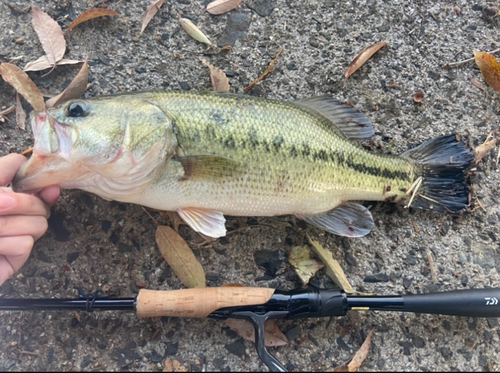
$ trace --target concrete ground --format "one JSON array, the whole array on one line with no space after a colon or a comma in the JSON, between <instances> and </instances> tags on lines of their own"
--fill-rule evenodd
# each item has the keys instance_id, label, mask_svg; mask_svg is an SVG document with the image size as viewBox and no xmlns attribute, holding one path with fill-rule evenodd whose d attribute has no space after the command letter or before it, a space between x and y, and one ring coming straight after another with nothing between
<instances>
[{"instance_id":1,"label":"concrete ground","mask_svg":"<svg viewBox=\"0 0 500 373\"><path fill-rule=\"evenodd\" d=\"M224 70L230 78L231 91L237 93L261 74L280 48L285 48L273 73L253 90L252 95L289 101L327 93L352 102L372 120L376 131L372 142L373 152L398 154L436 136L454 132L478 146L492 129L498 129L500 110L499 95L487 86L473 61L451 69L442 69L445 63L470 58L474 50L487 51L499 48L484 36L500 41L500 17L494 17L496 2L478 1L285 0L244 0L235 12L215 17L203 11L208 1L168 1L140 37L142 17L151 0L106 0L105 4L129 18L97 19L78 26L67 35L67 58L83 60L90 51L91 73L87 97L140 90L211 90L208 69L199 62L200 56ZM499 173L495 164L496 152L492 152L478 165L473 181L475 196L485 208L460 217L443 216L380 203L372 208L376 227L366 238L346 239L323 232L292 217L266 218L227 218L228 230L240 228L237 232L198 249L200 237L183 225L180 234L190 243L207 273L209 287L228 283L288 289L301 286L286 257L291 246L306 244L306 233L330 250L346 270L348 278L357 290L382 294L400 294L500 286L499 219ZM213 320L149 319L139 321L133 313L121 312L0 312L0 371L162 370L167 356L190 371L266 371L251 342L244 342L222 322ZM75 297L74 285L89 292L103 288L114 297L131 297L137 293L136 281L145 282L150 289L178 289L183 287L160 256L154 241L155 223L137 206L105 201L97 196L74 190L65 192L54 207L48 233L36 243L30 260L15 277L0 288L0 297ZM291 340L289 345L270 349L289 370L329 370L349 360L372 328L376 328L369 355L360 371L497 371L500 333L497 319L488 319L392 313L366 312L332 320L316 319L277 322ZM66 29L74 17L102 2L95 0L8 0L0 3L0 59L5 62L22 55L20 67L44 54L31 24L31 14L16 11L33 4L41 7ZM12 113L0 127L0 155L24 150L33 144L31 132L18 130ZM45 95L60 93L79 69L63 66L48 75L29 73ZM179 27L177 14L193 20L217 46L232 45L233 52L205 51L205 47L192 39ZM391 42L350 78L343 88L345 67L365 46L385 40ZM0 82L1 107L15 104L15 93L5 82ZM433 284L426 254L432 253L437 271L437 283ZM322 271L311 282L317 286L332 286ZM419 89L425 96L419 105L412 98ZM487 87L483 91L470 83L474 78ZM367 282L371 274L383 282Z\"/></svg>"}]
</instances>

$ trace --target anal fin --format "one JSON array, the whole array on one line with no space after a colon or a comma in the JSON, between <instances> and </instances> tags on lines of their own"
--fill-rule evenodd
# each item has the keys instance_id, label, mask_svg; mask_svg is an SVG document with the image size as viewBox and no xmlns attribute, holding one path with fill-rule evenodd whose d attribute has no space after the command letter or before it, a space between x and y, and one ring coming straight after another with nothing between
<instances>
[{"instance_id":1,"label":"anal fin","mask_svg":"<svg viewBox=\"0 0 500 373\"><path fill-rule=\"evenodd\" d=\"M178 213L185 223L191 227L194 231L202 233L204 235L215 238L226 236L225 219L221 212L199 208L193 208L184 208L177 210Z\"/></svg>"},{"instance_id":2,"label":"anal fin","mask_svg":"<svg viewBox=\"0 0 500 373\"><path fill-rule=\"evenodd\" d=\"M353 237L361 237L367 235L372 229L374 225L373 219L371 213L366 207L354 202L346 202L325 214L310 216L298 216L300 217L309 223L319 228L323 229L340 236Z\"/></svg>"}]
</instances>

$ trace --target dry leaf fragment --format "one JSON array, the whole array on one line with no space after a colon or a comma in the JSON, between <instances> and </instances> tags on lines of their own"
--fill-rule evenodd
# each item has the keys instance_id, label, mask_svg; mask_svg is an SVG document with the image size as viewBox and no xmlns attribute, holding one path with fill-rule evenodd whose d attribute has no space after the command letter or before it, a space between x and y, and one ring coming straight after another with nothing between
<instances>
[{"instance_id":1,"label":"dry leaf fragment","mask_svg":"<svg viewBox=\"0 0 500 373\"><path fill-rule=\"evenodd\" d=\"M208 4L206 9L210 13L214 15L218 15L223 14L232 10L239 6L242 0L217 0Z\"/></svg>"},{"instance_id":2,"label":"dry leaf fragment","mask_svg":"<svg viewBox=\"0 0 500 373\"><path fill-rule=\"evenodd\" d=\"M366 62L370 57L384 46L389 43L389 41L385 41L375 44L371 45L363 50L348 66L346 70L345 77L345 81L357 70L366 63Z\"/></svg>"},{"instance_id":3,"label":"dry leaf fragment","mask_svg":"<svg viewBox=\"0 0 500 373\"><path fill-rule=\"evenodd\" d=\"M5 122L5 116L9 114L15 110L16 109L16 105L15 107L14 105L2 111L0 111L0 122Z\"/></svg>"},{"instance_id":4,"label":"dry leaf fragment","mask_svg":"<svg viewBox=\"0 0 500 373\"><path fill-rule=\"evenodd\" d=\"M295 270L297 274L304 284L308 283L311 277L315 275L317 271L324 267L324 264L320 263L312 257L310 248L307 246L295 246L290 249L288 256L288 260L289 262Z\"/></svg>"},{"instance_id":5,"label":"dry leaf fragment","mask_svg":"<svg viewBox=\"0 0 500 373\"><path fill-rule=\"evenodd\" d=\"M65 32L65 34L71 30L78 25L91 19L106 16L119 16L125 18L119 13L111 9L105 8L98 8L96 9L90 9L81 14L73 21Z\"/></svg>"},{"instance_id":6,"label":"dry leaf fragment","mask_svg":"<svg viewBox=\"0 0 500 373\"><path fill-rule=\"evenodd\" d=\"M38 71L48 69L53 67L50 63L47 56L45 55L32 62L27 63L23 70L26 71ZM65 58L62 59L56 62L56 66L71 64L78 64L83 62L84 61L76 60L63 59Z\"/></svg>"},{"instance_id":7,"label":"dry leaf fragment","mask_svg":"<svg viewBox=\"0 0 500 373\"><path fill-rule=\"evenodd\" d=\"M46 104L47 108L49 108L71 99L80 98L85 92L87 88L88 80L89 66L87 62L88 56L84 62L79 72L76 76L64 91L58 95L47 100Z\"/></svg>"},{"instance_id":8,"label":"dry leaf fragment","mask_svg":"<svg viewBox=\"0 0 500 373\"><path fill-rule=\"evenodd\" d=\"M66 42L61 28L57 22L39 8L35 6L32 6L32 24L36 32L44 50L47 56L47 58L52 67L55 66L56 62L62 59L66 50Z\"/></svg>"},{"instance_id":9,"label":"dry leaf fragment","mask_svg":"<svg viewBox=\"0 0 500 373\"><path fill-rule=\"evenodd\" d=\"M181 224L186 225L187 225L182 219L178 213L174 211L160 211L160 215L165 219L170 221L174 227L175 231L178 232L178 228Z\"/></svg>"},{"instance_id":10,"label":"dry leaf fragment","mask_svg":"<svg viewBox=\"0 0 500 373\"><path fill-rule=\"evenodd\" d=\"M25 72L16 66L8 63L2 63L0 66L0 73L5 81L14 87L14 89L26 99L35 110L40 111L45 111L45 105L42 94L33 82Z\"/></svg>"},{"instance_id":11,"label":"dry leaf fragment","mask_svg":"<svg viewBox=\"0 0 500 373\"><path fill-rule=\"evenodd\" d=\"M25 127L26 119L26 114L23 108L20 100L19 93L16 93L16 120L17 126L23 130L25 130L26 126Z\"/></svg>"},{"instance_id":12,"label":"dry leaf fragment","mask_svg":"<svg viewBox=\"0 0 500 373\"><path fill-rule=\"evenodd\" d=\"M500 93L500 65L496 58L490 54L485 52L478 52L474 51L474 56L476 63L480 69L485 81L496 91Z\"/></svg>"},{"instance_id":13,"label":"dry leaf fragment","mask_svg":"<svg viewBox=\"0 0 500 373\"><path fill-rule=\"evenodd\" d=\"M148 6L148 7L143 18L143 20L140 34L142 34L145 29L151 20L165 2L165 0L157 0Z\"/></svg>"},{"instance_id":14,"label":"dry leaf fragment","mask_svg":"<svg viewBox=\"0 0 500 373\"><path fill-rule=\"evenodd\" d=\"M155 237L158 246L163 257L183 284L188 288L201 287L206 287L205 271L194 255L192 251L182 237L177 234L173 229L167 226L158 226Z\"/></svg>"},{"instance_id":15,"label":"dry leaf fragment","mask_svg":"<svg viewBox=\"0 0 500 373\"><path fill-rule=\"evenodd\" d=\"M421 103L423 101L424 97L424 93L421 91L417 91L414 96L414 98L413 98L415 103Z\"/></svg>"},{"instance_id":16,"label":"dry leaf fragment","mask_svg":"<svg viewBox=\"0 0 500 373\"><path fill-rule=\"evenodd\" d=\"M352 287L348 281L339 263L333 257L331 252L323 248L319 242L315 241L308 236L309 243L311 244L314 252L326 266L326 274L342 289L347 293L352 294L357 293Z\"/></svg>"},{"instance_id":17,"label":"dry leaf fragment","mask_svg":"<svg viewBox=\"0 0 500 373\"><path fill-rule=\"evenodd\" d=\"M180 18L180 22L183 29L194 39L198 41L206 44L212 46L212 44L210 41L200 29L193 23L188 19L182 18Z\"/></svg>"},{"instance_id":18,"label":"dry leaf fragment","mask_svg":"<svg viewBox=\"0 0 500 373\"><path fill-rule=\"evenodd\" d=\"M285 335L281 331L273 319L270 319L265 321L265 346L270 347L274 347L287 345L288 341ZM249 321L242 319L236 319L229 318L225 322L230 328L232 330L245 340L255 343L255 330L253 325Z\"/></svg>"},{"instance_id":19,"label":"dry leaf fragment","mask_svg":"<svg viewBox=\"0 0 500 373\"><path fill-rule=\"evenodd\" d=\"M375 329L372 329L368 334L365 340L350 362L334 369L334 372L356 372L362 364L368 355L371 344L371 338L373 333Z\"/></svg>"},{"instance_id":20,"label":"dry leaf fragment","mask_svg":"<svg viewBox=\"0 0 500 373\"><path fill-rule=\"evenodd\" d=\"M471 84L480 89L484 91L485 90L485 86L482 84L477 80L473 78L472 80L471 78Z\"/></svg>"},{"instance_id":21,"label":"dry leaf fragment","mask_svg":"<svg viewBox=\"0 0 500 373\"><path fill-rule=\"evenodd\" d=\"M215 67L205 60L201 58L201 62L210 69L210 76L213 88L213 91L220 92L228 92L230 87L229 85L229 81L224 71L220 69Z\"/></svg>"},{"instance_id":22,"label":"dry leaf fragment","mask_svg":"<svg viewBox=\"0 0 500 373\"><path fill-rule=\"evenodd\" d=\"M492 149L499 143L500 143L500 138L493 138L494 135L500 135L500 132L496 131L491 131L488 135L484 143L478 146L474 149L475 159L474 157L474 162L477 163L484 157L488 154L488 152Z\"/></svg>"}]
</instances>

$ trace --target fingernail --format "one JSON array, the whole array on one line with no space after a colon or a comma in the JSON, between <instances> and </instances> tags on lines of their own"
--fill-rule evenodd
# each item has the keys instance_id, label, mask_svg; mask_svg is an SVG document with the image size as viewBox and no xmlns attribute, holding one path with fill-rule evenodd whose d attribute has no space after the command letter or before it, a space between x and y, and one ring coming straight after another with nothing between
<instances>
[{"instance_id":1,"label":"fingernail","mask_svg":"<svg viewBox=\"0 0 500 373\"><path fill-rule=\"evenodd\" d=\"M7 211L11 209L16 205L17 201L14 197L10 196L9 195L4 193L5 194L0 194L0 212L5 211Z\"/></svg>"}]
</instances>

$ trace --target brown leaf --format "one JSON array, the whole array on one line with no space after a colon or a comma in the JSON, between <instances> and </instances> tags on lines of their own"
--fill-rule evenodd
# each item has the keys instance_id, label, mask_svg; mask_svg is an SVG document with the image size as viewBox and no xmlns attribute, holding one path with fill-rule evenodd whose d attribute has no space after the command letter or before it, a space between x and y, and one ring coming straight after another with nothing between
<instances>
[{"instance_id":1,"label":"brown leaf","mask_svg":"<svg viewBox=\"0 0 500 373\"><path fill-rule=\"evenodd\" d=\"M388 40L380 43L374 44L364 49L349 65L346 70L345 77L345 81L357 70L366 63L366 62L370 57L384 46L388 44Z\"/></svg>"},{"instance_id":2,"label":"brown leaf","mask_svg":"<svg viewBox=\"0 0 500 373\"><path fill-rule=\"evenodd\" d=\"M308 246L294 246L289 251L288 260L289 262L295 270L297 274L304 284L306 284L309 282L310 278L314 276L318 270L325 266L312 258L311 251Z\"/></svg>"},{"instance_id":3,"label":"brown leaf","mask_svg":"<svg viewBox=\"0 0 500 373\"><path fill-rule=\"evenodd\" d=\"M331 278L337 285L347 293L352 294L357 293L352 287L348 281L339 263L333 257L331 252L323 248L319 242L313 240L307 235L310 244L311 244L314 252L326 266L326 272L327 276Z\"/></svg>"},{"instance_id":4,"label":"brown leaf","mask_svg":"<svg viewBox=\"0 0 500 373\"><path fill-rule=\"evenodd\" d=\"M500 92L500 65L498 61L491 54L484 52L477 52L473 51L476 63L480 69L483 76L485 80L495 91Z\"/></svg>"},{"instance_id":5,"label":"brown leaf","mask_svg":"<svg viewBox=\"0 0 500 373\"><path fill-rule=\"evenodd\" d=\"M194 24L188 19L182 18L180 18L180 22L183 29L194 39L200 42L207 44L211 46L212 44L202 31Z\"/></svg>"},{"instance_id":6,"label":"brown leaf","mask_svg":"<svg viewBox=\"0 0 500 373\"><path fill-rule=\"evenodd\" d=\"M178 228L181 224L186 225L187 225L182 219L177 212L173 211L160 211L160 215L165 219L170 221L174 227L175 231L178 232Z\"/></svg>"},{"instance_id":7,"label":"brown leaf","mask_svg":"<svg viewBox=\"0 0 500 373\"><path fill-rule=\"evenodd\" d=\"M219 15L230 11L234 9L239 6L242 0L217 0L212 2L207 5L207 11L212 14L215 15Z\"/></svg>"},{"instance_id":8,"label":"brown leaf","mask_svg":"<svg viewBox=\"0 0 500 373\"><path fill-rule=\"evenodd\" d=\"M210 69L210 75L213 88L213 91L222 92L228 92L230 87L229 85L229 81L224 71L220 69L215 67L205 60L201 58L201 62Z\"/></svg>"},{"instance_id":9,"label":"brown leaf","mask_svg":"<svg viewBox=\"0 0 500 373\"><path fill-rule=\"evenodd\" d=\"M158 226L155 238L161 253L163 257L183 284L188 288L201 287L205 287L206 285L205 273L202 267L187 244L182 237L177 234L173 229L167 226Z\"/></svg>"},{"instance_id":10,"label":"brown leaf","mask_svg":"<svg viewBox=\"0 0 500 373\"><path fill-rule=\"evenodd\" d=\"M48 69L53 67L50 63L47 56L45 55L34 61L27 63L23 70L26 71L38 71ZM56 62L56 66L71 64L76 64L81 63L84 61L64 59L64 58Z\"/></svg>"},{"instance_id":11,"label":"brown leaf","mask_svg":"<svg viewBox=\"0 0 500 373\"><path fill-rule=\"evenodd\" d=\"M143 18L142 26L140 34L142 34L145 29L151 20L165 2L165 0L156 0L151 4L149 5Z\"/></svg>"},{"instance_id":12,"label":"brown leaf","mask_svg":"<svg viewBox=\"0 0 500 373\"><path fill-rule=\"evenodd\" d=\"M19 95L20 94L16 93L16 120L17 126L23 130L25 130L26 126L25 127L26 119L26 114L22 106Z\"/></svg>"},{"instance_id":13,"label":"brown leaf","mask_svg":"<svg viewBox=\"0 0 500 373\"><path fill-rule=\"evenodd\" d=\"M14 87L18 93L22 95L36 111L45 111L45 105L42 94L33 82L25 72L16 66L8 63L2 63L0 66L0 73L5 81Z\"/></svg>"},{"instance_id":14,"label":"brown leaf","mask_svg":"<svg viewBox=\"0 0 500 373\"><path fill-rule=\"evenodd\" d=\"M288 341L286 337L275 323L276 320L270 319L265 321L265 345L268 347L274 347L287 345ZM253 325L249 321L242 319L236 319L229 318L225 322L229 327L241 337L246 340L255 343L255 330Z\"/></svg>"},{"instance_id":15,"label":"brown leaf","mask_svg":"<svg viewBox=\"0 0 500 373\"><path fill-rule=\"evenodd\" d=\"M32 6L32 24L36 32L49 61L52 67L55 66L56 62L62 59L66 50L66 42L61 28L57 22L39 8L35 6Z\"/></svg>"},{"instance_id":16,"label":"brown leaf","mask_svg":"<svg viewBox=\"0 0 500 373\"><path fill-rule=\"evenodd\" d=\"M47 108L55 106L61 103L72 99L79 98L84 94L87 88L88 80L89 66L87 62L88 56L84 62L79 72L69 85L63 92L58 95L47 100L46 104Z\"/></svg>"},{"instance_id":17,"label":"brown leaf","mask_svg":"<svg viewBox=\"0 0 500 373\"><path fill-rule=\"evenodd\" d=\"M365 340L360 348L356 353L348 364L345 364L334 369L334 372L356 372L362 364L368 355L371 344L371 338L373 333L375 329L372 329L368 334Z\"/></svg>"},{"instance_id":18,"label":"brown leaf","mask_svg":"<svg viewBox=\"0 0 500 373\"><path fill-rule=\"evenodd\" d=\"M118 16L123 17L121 14L111 9L105 8L98 8L96 9L90 9L81 14L73 21L65 32L65 34L71 30L78 25L91 19L107 16Z\"/></svg>"},{"instance_id":19,"label":"brown leaf","mask_svg":"<svg viewBox=\"0 0 500 373\"><path fill-rule=\"evenodd\" d=\"M413 98L415 103L421 103L423 101L424 97L424 93L421 91L419 91L415 93L414 98Z\"/></svg>"}]
</instances>

